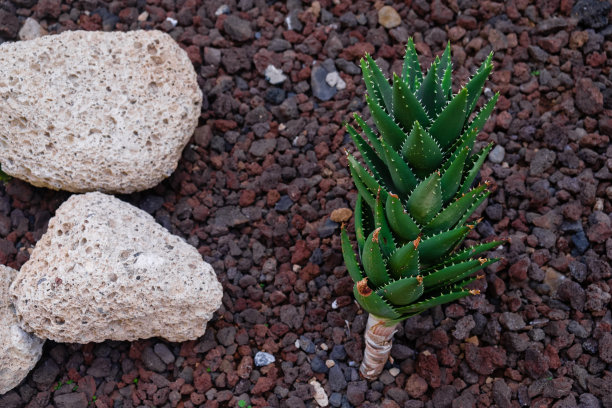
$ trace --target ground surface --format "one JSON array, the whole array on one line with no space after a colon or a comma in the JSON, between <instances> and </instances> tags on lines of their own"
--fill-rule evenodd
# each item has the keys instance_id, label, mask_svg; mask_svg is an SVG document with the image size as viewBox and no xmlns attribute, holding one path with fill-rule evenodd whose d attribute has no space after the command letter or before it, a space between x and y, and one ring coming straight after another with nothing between
<instances>
[{"instance_id":1,"label":"ground surface","mask_svg":"<svg viewBox=\"0 0 612 408\"><path fill-rule=\"evenodd\" d=\"M187 48L206 98L199 127L173 176L151 191L121 197L154 215L159 223L191 242L214 267L225 289L224 303L203 339L176 345L156 339L134 342L75 345L47 343L42 360L20 387L0 398L0 407L79 407L90 401L97 407L242 406L316 407L309 379L319 380L334 406L433 407L585 407L612 406L612 318L609 312L612 250L610 221L612 166L611 72L612 38L607 2L581 0L435 1L413 0L394 5L404 22L392 31L379 25L377 11L384 3L319 1L320 9L292 0L285 4L257 0L223 1L119 0L114 2L41 0L0 1L0 36L13 41L26 16L33 16L51 33L79 29L125 30L150 27L165 30ZM482 133L478 148L491 139L500 146L484 165L481 175L497 186L481 216L485 218L469 239L512 238L498 253L506 259L488 270L482 295L436 309L406 322L396 335L392 363L376 382L363 382L357 375L366 318L354 303L339 248L339 225L329 220L333 209L353 207L355 196L344 158L344 149L354 150L340 124L354 111L364 112L364 87L356 64L361 53L372 50L385 69L398 69L408 35L413 35L426 65L452 40L456 80L465 80L492 49L496 65L487 88L502 93L496 111ZM0 188L0 262L19 269L67 193L36 189L14 179ZM312 95L332 91L310 76L314 66L328 59L325 69L337 68L347 87L324 103ZM283 69L289 80L272 87L262 75L269 63ZM277 356L275 364L251 369L253 356L261 349ZM214 12L224 3L240 21ZM329 371L326 360L336 361Z\"/></svg>"}]
</instances>

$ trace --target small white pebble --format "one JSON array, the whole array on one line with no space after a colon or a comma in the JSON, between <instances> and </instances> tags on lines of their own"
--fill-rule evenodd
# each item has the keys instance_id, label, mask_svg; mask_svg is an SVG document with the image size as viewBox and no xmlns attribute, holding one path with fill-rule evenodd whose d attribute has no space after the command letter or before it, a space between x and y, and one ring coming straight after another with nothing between
<instances>
[{"instance_id":1,"label":"small white pebble","mask_svg":"<svg viewBox=\"0 0 612 408\"><path fill-rule=\"evenodd\" d=\"M326 343L322 343L319 345L322 350L327 351L329 348Z\"/></svg>"},{"instance_id":2,"label":"small white pebble","mask_svg":"<svg viewBox=\"0 0 612 408\"><path fill-rule=\"evenodd\" d=\"M389 375L390 373L393 377L397 377L395 376L399 375L400 371L397 367L394 367L389 370Z\"/></svg>"},{"instance_id":3,"label":"small white pebble","mask_svg":"<svg viewBox=\"0 0 612 408\"><path fill-rule=\"evenodd\" d=\"M301 340L297 339L294 344L296 349L299 349L300 347L300 341Z\"/></svg>"},{"instance_id":4,"label":"small white pebble","mask_svg":"<svg viewBox=\"0 0 612 408\"><path fill-rule=\"evenodd\" d=\"M328 397L320 383L314 378L312 378L309 382L309 384L313 387L314 391L314 398L317 403L320 407L327 407L329 404Z\"/></svg>"},{"instance_id":5,"label":"small white pebble","mask_svg":"<svg viewBox=\"0 0 612 408\"><path fill-rule=\"evenodd\" d=\"M334 87L338 90L342 90L346 88L346 84L345 82L340 76L337 71L335 71L327 74L325 79L328 85L332 87Z\"/></svg>"},{"instance_id":6,"label":"small white pebble","mask_svg":"<svg viewBox=\"0 0 612 408\"><path fill-rule=\"evenodd\" d=\"M221 5L215 12L215 16L219 16L223 14L228 14L230 13L230 9L228 5Z\"/></svg>"},{"instance_id":7,"label":"small white pebble","mask_svg":"<svg viewBox=\"0 0 612 408\"><path fill-rule=\"evenodd\" d=\"M147 20L149 16L149 13L145 11L144 11L137 18L139 22L143 22Z\"/></svg>"},{"instance_id":8,"label":"small white pebble","mask_svg":"<svg viewBox=\"0 0 612 408\"><path fill-rule=\"evenodd\" d=\"M277 68L273 65L268 65L264 73L265 76L269 83L275 85L275 84L279 84L283 82L287 79L287 77L283 72L283 71Z\"/></svg>"},{"instance_id":9,"label":"small white pebble","mask_svg":"<svg viewBox=\"0 0 612 408\"><path fill-rule=\"evenodd\" d=\"M176 26L178 22L177 20L170 17L168 17L167 16L166 21L169 21L172 25L173 27L177 27Z\"/></svg>"},{"instance_id":10,"label":"small white pebble","mask_svg":"<svg viewBox=\"0 0 612 408\"><path fill-rule=\"evenodd\" d=\"M332 303L332 309L337 309L338 307L337 300L334 300Z\"/></svg>"},{"instance_id":11,"label":"small white pebble","mask_svg":"<svg viewBox=\"0 0 612 408\"><path fill-rule=\"evenodd\" d=\"M328 368L330 368L334 366L335 366L335 362L333 360L329 359L328 361L327 359L325 363Z\"/></svg>"}]
</instances>

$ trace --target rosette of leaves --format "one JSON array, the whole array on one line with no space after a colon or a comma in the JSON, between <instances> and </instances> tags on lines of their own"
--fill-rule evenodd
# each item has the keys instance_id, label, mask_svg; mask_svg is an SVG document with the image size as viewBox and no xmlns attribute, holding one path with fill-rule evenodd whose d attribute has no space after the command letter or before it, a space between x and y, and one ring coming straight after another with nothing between
<instances>
[{"instance_id":1,"label":"rosette of leaves","mask_svg":"<svg viewBox=\"0 0 612 408\"><path fill-rule=\"evenodd\" d=\"M490 115L498 98L498 93L473 115L479 97L493 65L490 54L466 85L456 95L452 91L450 44L440 58L436 57L427 72L423 75L412 39L407 44L401 76L394 73L391 84L369 54L361 60L361 67L367 90L366 100L377 132L355 113L356 128L347 124L347 130L361 155L364 164L348 153L349 170L358 191L355 212L356 255L344 226L342 230L342 250L347 269L354 282L354 295L361 307L371 314L365 343L371 328L376 326L379 336L384 330L392 335L394 326L401 321L431 308L479 292L465 287L478 278L474 274L497 260L479 256L502 243L495 241L456 251L474 225L467 220L490 193L487 183L473 186L479 170L493 144L472 155L478 133ZM380 372L372 374L372 368L362 366L362 374L369 379L377 376Z\"/></svg>"}]
</instances>

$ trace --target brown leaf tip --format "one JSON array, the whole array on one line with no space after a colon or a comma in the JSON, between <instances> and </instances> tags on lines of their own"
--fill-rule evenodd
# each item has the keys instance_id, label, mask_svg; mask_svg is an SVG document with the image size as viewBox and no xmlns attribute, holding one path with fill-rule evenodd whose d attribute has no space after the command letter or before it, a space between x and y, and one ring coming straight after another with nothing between
<instances>
[{"instance_id":1,"label":"brown leaf tip","mask_svg":"<svg viewBox=\"0 0 612 408\"><path fill-rule=\"evenodd\" d=\"M378 243L380 230L381 230L381 227L380 227L375 230L374 230L373 234L372 239L373 242Z\"/></svg>"},{"instance_id":2,"label":"brown leaf tip","mask_svg":"<svg viewBox=\"0 0 612 408\"><path fill-rule=\"evenodd\" d=\"M482 265L488 261L488 259L484 258L480 257L482 258L478 258L478 260L480 263Z\"/></svg>"},{"instance_id":3,"label":"brown leaf tip","mask_svg":"<svg viewBox=\"0 0 612 408\"><path fill-rule=\"evenodd\" d=\"M365 278L364 278L358 282L357 283L357 290L359 294L365 297L371 295L373 291L372 290L368 285L368 281L367 277Z\"/></svg>"},{"instance_id":4,"label":"brown leaf tip","mask_svg":"<svg viewBox=\"0 0 612 408\"><path fill-rule=\"evenodd\" d=\"M413 242L414 248L417 249L419 245L421 240L421 236L419 235Z\"/></svg>"},{"instance_id":5,"label":"brown leaf tip","mask_svg":"<svg viewBox=\"0 0 612 408\"><path fill-rule=\"evenodd\" d=\"M416 279L418 282L420 286L423 282L423 277L420 275L419 274L416 278Z\"/></svg>"},{"instance_id":6,"label":"brown leaf tip","mask_svg":"<svg viewBox=\"0 0 612 408\"><path fill-rule=\"evenodd\" d=\"M476 279L478 280L486 278L485 277L485 275L477 275Z\"/></svg>"},{"instance_id":7,"label":"brown leaf tip","mask_svg":"<svg viewBox=\"0 0 612 408\"><path fill-rule=\"evenodd\" d=\"M474 289L472 290L471 290L468 292L472 295L478 295L480 294L480 290Z\"/></svg>"},{"instance_id":8,"label":"brown leaf tip","mask_svg":"<svg viewBox=\"0 0 612 408\"><path fill-rule=\"evenodd\" d=\"M389 193L389 197L390 196L395 199L399 199L399 196L397 194L393 193Z\"/></svg>"}]
</instances>

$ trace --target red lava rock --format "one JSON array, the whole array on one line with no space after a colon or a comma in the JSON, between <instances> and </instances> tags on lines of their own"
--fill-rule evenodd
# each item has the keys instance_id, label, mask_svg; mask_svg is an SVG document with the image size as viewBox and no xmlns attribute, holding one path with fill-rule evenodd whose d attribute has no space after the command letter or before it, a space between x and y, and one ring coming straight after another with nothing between
<instances>
[{"instance_id":1,"label":"red lava rock","mask_svg":"<svg viewBox=\"0 0 612 408\"><path fill-rule=\"evenodd\" d=\"M200 393L204 393L210 389L211 387L212 389L212 383L210 374L204 371L197 374L194 373L194 386L196 390Z\"/></svg>"},{"instance_id":2,"label":"red lava rock","mask_svg":"<svg viewBox=\"0 0 612 408\"><path fill-rule=\"evenodd\" d=\"M428 388L428 384L426 380L421 377L417 374L412 374L406 381L404 389L412 398L418 398L425 394Z\"/></svg>"},{"instance_id":3,"label":"red lava rock","mask_svg":"<svg viewBox=\"0 0 612 408\"><path fill-rule=\"evenodd\" d=\"M528 348L525 352L524 367L528 375L534 379L538 379L548 370L549 366L549 360L541 353L537 350L532 348Z\"/></svg>"},{"instance_id":4,"label":"red lava rock","mask_svg":"<svg viewBox=\"0 0 612 408\"><path fill-rule=\"evenodd\" d=\"M516 262L510 267L509 271L509 275L513 280L518 281L523 281L527 279L527 274L528 268L530 263L528 258L522 258Z\"/></svg>"},{"instance_id":5,"label":"red lava rock","mask_svg":"<svg viewBox=\"0 0 612 408\"><path fill-rule=\"evenodd\" d=\"M506 353L504 349L493 347L478 347L467 342L465 350L465 357L468 364L472 370L482 375L489 375L493 373L495 369L503 367L506 363Z\"/></svg>"},{"instance_id":6,"label":"red lava rock","mask_svg":"<svg viewBox=\"0 0 612 408\"><path fill-rule=\"evenodd\" d=\"M251 393L254 395L259 395L271 390L276 384L276 380L268 377L262 376L257 381L254 387L252 388Z\"/></svg>"},{"instance_id":7,"label":"red lava rock","mask_svg":"<svg viewBox=\"0 0 612 408\"><path fill-rule=\"evenodd\" d=\"M363 57L366 53L370 54L374 54L375 50L374 46L372 44L364 42L360 42L349 46L344 49L340 55L340 58L343 58L347 60L359 59Z\"/></svg>"},{"instance_id":8,"label":"red lava rock","mask_svg":"<svg viewBox=\"0 0 612 408\"><path fill-rule=\"evenodd\" d=\"M417 357L417 361L416 370L419 375L425 380L427 384L433 388L438 388L441 384L441 374L439 365L436 356L430 353L420 353Z\"/></svg>"},{"instance_id":9,"label":"red lava rock","mask_svg":"<svg viewBox=\"0 0 612 408\"><path fill-rule=\"evenodd\" d=\"M596 87L590 78L580 78L576 86L576 98L575 102L578 109L586 115L594 115L602 111L603 107L603 96L597 85Z\"/></svg>"}]
</instances>

